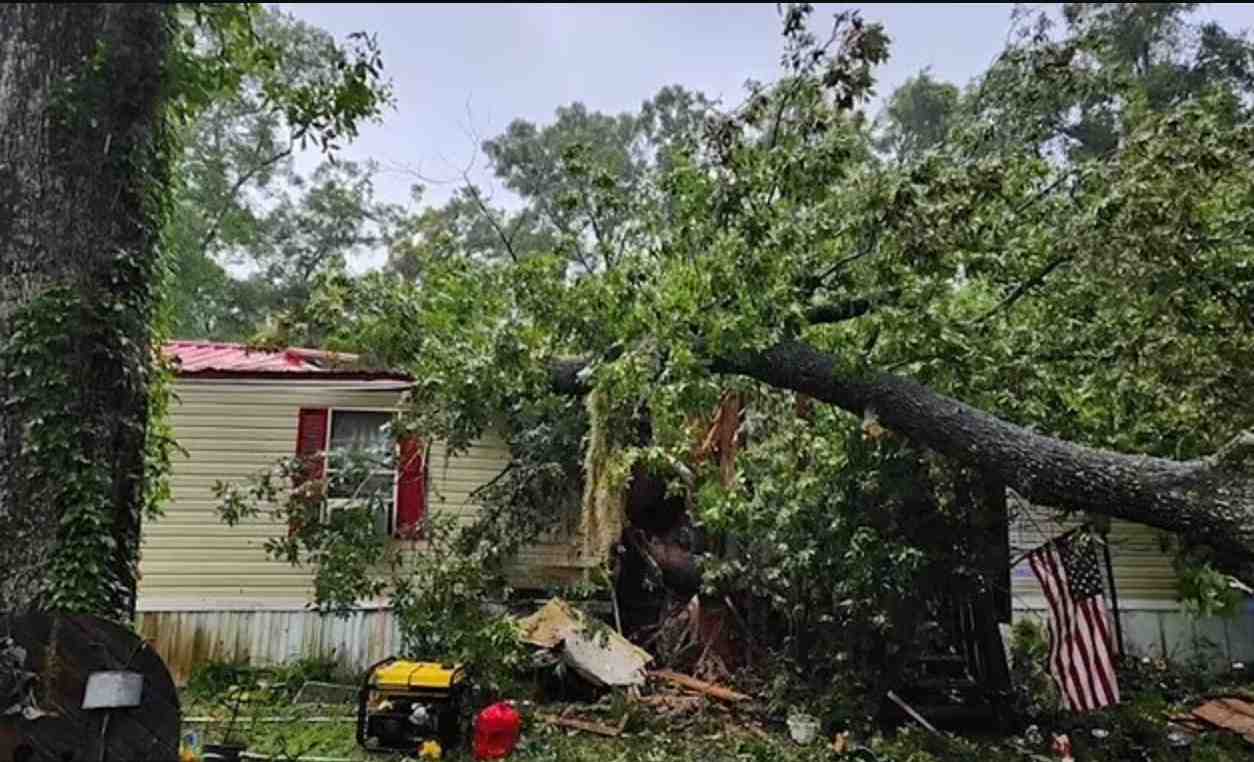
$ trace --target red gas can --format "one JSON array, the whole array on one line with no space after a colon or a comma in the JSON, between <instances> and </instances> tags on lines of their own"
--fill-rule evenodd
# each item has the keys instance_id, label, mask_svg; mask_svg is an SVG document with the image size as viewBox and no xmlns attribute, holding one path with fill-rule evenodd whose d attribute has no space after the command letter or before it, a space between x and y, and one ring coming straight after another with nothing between
<instances>
[{"instance_id":1,"label":"red gas can","mask_svg":"<svg viewBox=\"0 0 1254 762\"><path fill-rule=\"evenodd\" d=\"M503 702L489 706L478 714L475 725L474 752L475 760L501 759L509 756L515 748L519 739L521 727L521 718L518 712L510 703Z\"/></svg>"}]
</instances>

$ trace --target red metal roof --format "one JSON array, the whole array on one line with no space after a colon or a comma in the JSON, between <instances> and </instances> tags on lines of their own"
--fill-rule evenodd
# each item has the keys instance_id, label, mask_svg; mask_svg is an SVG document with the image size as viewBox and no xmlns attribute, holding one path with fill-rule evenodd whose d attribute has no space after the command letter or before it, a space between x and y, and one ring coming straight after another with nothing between
<instances>
[{"instance_id":1,"label":"red metal roof","mask_svg":"<svg viewBox=\"0 0 1254 762\"><path fill-rule=\"evenodd\" d=\"M274 350L251 348L243 344L219 342L177 340L165 344L165 353L175 361L177 376L283 378L301 377L410 380L408 375L399 372L364 369L357 364L358 358L355 354L336 353L313 349L289 348Z\"/></svg>"}]
</instances>

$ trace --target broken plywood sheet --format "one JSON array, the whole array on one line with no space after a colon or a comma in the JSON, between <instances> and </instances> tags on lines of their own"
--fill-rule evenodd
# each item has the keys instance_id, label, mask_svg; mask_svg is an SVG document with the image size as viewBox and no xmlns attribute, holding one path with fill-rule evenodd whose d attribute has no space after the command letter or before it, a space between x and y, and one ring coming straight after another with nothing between
<instances>
[{"instance_id":1,"label":"broken plywood sheet","mask_svg":"<svg viewBox=\"0 0 1254 762\"><path fill-rule=\"evenodd\" d=\"M645 681L645 667L653 659L650 655L602 623L590 619L561 599L549 600L539 611L519 621L520 639L524 642L544 648L560 648L563 660L585 678L597 684L611 686L642 685Z\"/></svg>"}]
</instances>

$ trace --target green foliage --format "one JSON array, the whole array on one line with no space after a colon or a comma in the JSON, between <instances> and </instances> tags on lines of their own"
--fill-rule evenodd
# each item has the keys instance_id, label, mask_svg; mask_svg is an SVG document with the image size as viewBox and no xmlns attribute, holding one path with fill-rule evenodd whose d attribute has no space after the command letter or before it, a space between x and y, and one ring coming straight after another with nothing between
<instances>
[{"instance_id":1,"label":"green foliage","mask_svg":"<svg viewBox=\"0 0 1254 762\"><path fill-rule=\"evenodd\" d=\"M1176 573L1179 599L1185 604L1186 609L1195 617L1228 617L1237 613L1245 599L1248 588L1228 574L1223 573L1214 568L1204 549L1190 548L1174 554L1173 567Z\"/></svg>"},{"instance_id":2,"label":"green foliage","mask_svg":"<svg viewBox=\"0 0 1254 762\"><path fill-rule=\"evenodd\" d=\"M902 161L916 160L922 151L942 145L959 113L960 92L954 85L933 79L927 69L908 79L891 94L883 112L878 119L882 131L876 141L876 147Z\"/></svg>"},{"instance_id":3,"label":"green foliage","mask_svg":"<svg viewBox=\"0 0 1254 762\"><path fill-rule=\"evenodd\" d=\"M499 565L483 554L464 552L458 540L457 521L451 517L437 517L424 523L422 548L410 553L403 567L393 571L390 583L390 604L399 624L404 652L418 658L450 660L465 664L476 687L491 696L508 687L527 656L527 648L520 643L512 620L490 609L488 601L505 599Z\"/></svg>"},{"instance_id":4,"label":"green foliage","mask_svg":"<svg viewBox=\"0 0 1254 762\"><path fill-rule=\"evenodd\" d=\"M119 301L120 310L84 303L79 294L69 289L54 289L46 292L12 317L11 328L0 349L11 386L10 409L23 413L27 434L16 466L26 475L29 490L24 499L47 505L67 506L57 527L58 549L46 568L48 606L74 612L117 613L133 581L124 577L114 559L119 545L114 523L120 518L115 511L113 496L115 475L109 463L88 456L82 443L85 438L106 436L106 432L85 430L77 408L81 378L64 367L63 358L75 351L85 332L97 342L103 356L123 352L130 340L126 325L112 323L111 318L124 315L125 302Z\"/></svg>"},{"instance_id":5,"label":"green foliage","mask_svg":"<svg viewBox=\"0 0 1254 762\"><path fill-rule=\"evenodd\" d=\"M1058 716L1061 706L1060 696L1055 682L1048 670L1048 657L1049 653L1047 637L1042 627L1036 622L1028 618L1022 618L1014 623L1011 635L1011 676L1015 705L1015 715L1035 721L1050 722Z\"/></svg>"},{"instance_id":6,"label":"green foliage","mask_svg":"<svg viewBox=\"0 0 1254 762\"><path fill-rule=\"evenodd\" d=\"M216 701L233 689L253 691L266 687L274 696L292 700L306 682L313 681L346 684L356 684L360 676L347 673L339 661L332 655L317 657L306 657L267 667L257 667L244 662L237 663L212 661L199 665L190 675L184 694L193 701Z\"/></svg>"},{"instance_id":7,"label":"green foliage","mask_svg":"<svg viewBox=\"0 0 1254 762\"><path fill-rule=\"evenodd\" d=\"M1040 26L1016 41L940 129L907 140L926 149L883 162L863 111L889 43L883 30L848 13L838 16L830 37L812 32L808 5L784 9L785 53L779 81L749 84L746 102L725 114L679 99L662 160L630 149L641 133L632 119L564 108L551 126L518 122L486 148L498 174L528 205L514 214L491 208L475 188L414 223L415 238L394 250L392 275L324 277L304 313L291 315L286 336L323 335L333 347L360 350L421 380L406 401L414 428L459 450L504 422L516 459L492 499L507 512L532 490L523 525L543 526L538 508L576 473L559 453L583 435L576 411L552 393L552 360L571 355L588 361L580 379L607 399L604 424L620 449L611 464L622 477L633 463L689 463L694 425L729 388L751 396L734 483L723 487L710 468L693 475L696 520L711 539L704 567L709 593L746 593L765 610L758 624L803 672L818 654L845 654L871 681L897 678L907 654L931 638L935 612L910 606L953 582L979 590L990 584L979 544L970 540L970 474L892 438L878 437L828 409L805 421L790 413L791 397L721 374L733 359L786 340L801 340L831 355L841 378L867 380L884 371L903 374L1017 423L1086 444L1177 458L1205 455L1254 422L1248 389L1254 382L1252 214L1254 131L1234 107L1251 93L1240 77L1214 76L1186 97L1151 98L1145 77L1108 55L1120 35L1118 24L1071 23L1056 37ZM817 319L815 307L873 300L873 308L845 320ZM953 101L952 89L918 79L927 108ZM641 449L632 435L645 413L652 441ZM505 548L509 521L487 538L489 548ZM1172 47L1158 57L1182 61L1187 51Z\"/></svg>"},{"instance_id":8,"label":"green foliage","mask_svg":"<svg viewBox=\"0 0 1254 762\"><path fill-rule=\"evenodd\" d=\"M396 211L372 198L373 165L334 161L333 155L307 179L294 171L293 153L311 138L328 154L355 135L361 122L376 119L391 103L391 86L383 78L376 44L362 35L350 37L351 50L338 45L330 35L277 10L262 10L257 6L210 6L202 11L202 24L186 29L191 49L180 63L195 73L197 98L181 113L181 149L176 160L175 210L169 230L170 261L178 275L171 288L173 333L180 336L239 340L249 337L268 314L307 298L314 274L343 266L344 257L374 243Z\"/></svg>"},{"instance_id":9,"label":"green foliage","mask_svg":"<svg viewBox=\"0 0 1254 762\"><path fill-rule=\"evenodd\" d=\"M313 570L314 607L326 614L346 614L364 602L385 599L397 621L401 639L400 656L416 659L463 662L479 687L492 694L508 683L524 655L511 622L487 606L490 600L503 600L508 593L502 572L503 555L487 543L466 542L456 518L434 511L421 522L409 540L393 541L378 529L392 497L390 489L376 492L368 489L370 475L381 468L394 469L397 461L391 452L333 451L327 454L329 476L324 479L306 479L308 464L299 458L284 459L244 484L217 483L220 517L230 525L261 517L289 527L287 534L266 541L268 556L295 565L308 565ZM405 434L404 421L395 424L393 435ZM332 495L350 495L345 501Z\"/></svg>"}]
</instances>

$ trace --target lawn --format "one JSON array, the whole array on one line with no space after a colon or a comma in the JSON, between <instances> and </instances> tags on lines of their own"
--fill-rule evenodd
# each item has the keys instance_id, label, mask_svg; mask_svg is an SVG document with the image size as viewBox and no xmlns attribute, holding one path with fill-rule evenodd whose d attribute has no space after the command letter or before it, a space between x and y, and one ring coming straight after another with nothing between
<instances>
[{"instance_id":1,"label":"lawn","mask_svg":"<svg viewBox=\"0 0 1254 762\"><path fill-rule=\"evenodd\" d=\"M1221 675L1150 660L1130 660L1119 669L1123 700L1118 706L1082 715L1040 708L1015 736L930 734L913 724L887 733L862 729L853 738L873 751L874 756L837 753L830 732L804 748L793 742L778 714L755 700L739 708L662 683L651 683L634 699L619 691L600 695L586 689L578 704L573 693L558 693L571 701L540 703L520 699L516 704L523 718L522 742L511 759L523 761L584 762L726 761L877 760L881 762L990 762L1006 760L1041 762L1058 759L1049 749L1053 733L1068 734L1078 762L1233 762L1254 758L1254 746L1235 735L1212 732L1190 738L1187 746L1173 746L1170 734L1179 730L1167 718L1187 713L1211 694L1241 695L1254 700L1254 676L1247 670ZM240 703L235 736L246 739L251 753L286 760L317 758L398 762L404 756L365 752L355 744L354 704L306 705L293 700L307 679L357 685L356 676L343 673L334 661L306 660L265 670L238 665L210 664L198 671L183 692L184 733L199 732L201 743L220 741L232 708L227 697L240 685L249 701ZM620 737L608 737L551 726L545 719L564 715L622 729ZM519 681L506 695L531 698L544 693L540 683ZM469 760L468 742L447 751L444 759Z\"/></svg>"},{"instance_id":2,"label":"lawn","mask_svg":"<svg viewBox=\"0 0 1254 762\"><path fill-rule=\"evenodd\" d=\"M610 696L596 704L518 704L525 720L522 741L512 759L521 761L586 762L726 761L877 760L884 762L959 762L1006 760L1051 760L1048 733L978 741L951 736L934 736L916 728L906 728L890 737L864 740L874 749L874 756L838 754L827 737L803 748L792 741L782 725L763 725L706 700L695 702L693 712L663 719L652 707ZM1070 730L1078 761L1122 762L1126 760L1222 762L1250 759L1254 749L1236 736L1211 734L1195 739L1189 747L1174 749L1167 743L1166 715L1175 709L1142 694L1113 711L1096 713L1075 721ZM241 711L236 732L249 740L249 751L283 760L314 757L398 762L405 756L365 752L355 744L351 705L314 707L295 705L281 696L274 700L262 700ZM578 717L614 726L627 714L623 735L613 738L552 727L539 719L539 715L559 716L565 710ZM186 718L210 715L225 718L230 712L192 696L185 707ZM218 740L224 723L184 722L184 732L200 730L202 740ZM446 752L444 759L471 759L467 745ZM302 722L302 718L334 717L345 718L337 722ZM291 718L281 722L260 722L263 717Z\"/></svg>"}]
</instances>

